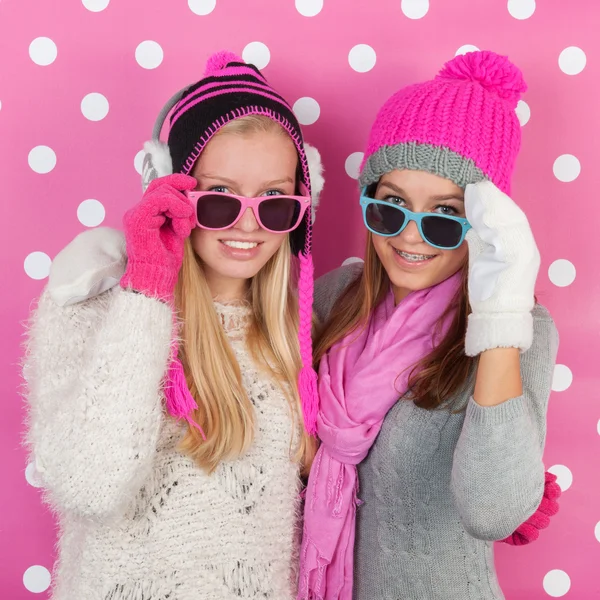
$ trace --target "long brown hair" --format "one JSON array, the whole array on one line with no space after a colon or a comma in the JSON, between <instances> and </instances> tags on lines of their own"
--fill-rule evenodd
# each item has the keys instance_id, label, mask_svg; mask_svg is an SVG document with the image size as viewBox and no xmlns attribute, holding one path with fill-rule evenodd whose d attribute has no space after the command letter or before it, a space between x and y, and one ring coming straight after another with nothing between
<instances>
[{"instance_id":1,"label":"long brown hair","mask_svg":"<svg viewBox=\"0 0 600 600\"><path fill-rule=\"evenodd\" d=\"M211 293L205 278L203 264L187 239L183 262L176 289L175 301L181 323L181 340L179 352L190 391L198 406L192 417L203 429L207 437L205 442L196 428L189 426L179 448L209 472L213 472L221 461L237 458L248 450L254 438L255 428L254 407L243 386L240 368L213 304ZM302 365L298 340L298 311L296 294L293 282L294 265L288 236L274 255L250 282L248 298L252 311L246 338L248 348L253 358L263 371L280 383L289 402L295 425L302 425L302 412L297 384L299 371ZM216 135L243 134L249 131L269 131L275 128L288 135L277 123L265 117L251 116L232 121ZM309 467L315 452L315 440L302 429L301 437L295 449L295 458L305 470Z\"/></svg>"},{"instance_id":2,"label":"long brown hair","mask_svg":"<svg viewBox=\"0 0 600 600\"><path fill-rule=\"evenodd\" d=\"M468 268L466 262L461 271L462 280L459 289L441 319L454 312L448 332L442 341L425 357L414 365L411 371L408 384L409 392L407 396L419 407L430 410L437 408L464 388L474 365L474 359L465 355L464 346L467 320L470 309L468 298L467 282ZM333 345L366 325L373 310L384 298L389 289L390 280L376 252L369 231L367 239L364 267L361 276L351 283L336 303L331 315L319 333L315 345L315 359L317 363Z\"/></svg>"}]
</instances>

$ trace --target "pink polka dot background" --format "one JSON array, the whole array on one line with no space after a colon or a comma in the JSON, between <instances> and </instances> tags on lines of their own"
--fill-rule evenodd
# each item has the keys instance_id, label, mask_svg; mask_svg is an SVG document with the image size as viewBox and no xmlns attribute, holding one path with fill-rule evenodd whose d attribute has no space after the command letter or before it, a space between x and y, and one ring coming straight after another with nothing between
<instances>
[{"instance_id":1,"label":"pink polka dot background","mask_svg":"<svg viewBox=\"0 0 600 600\"><path fill-rule=\"evenodd\" d=\"M0 160L2 176L2 385L0 516L0 596L12 600L48 597L56 538L54 518L41 504L35 465L28 465L20 444L24 411L18 394L20 345L31 300L41 292L53 256L81 230L99 225L120 226L122 213L140 197L140 151L151 130L157 112L172 93L200 77L209 53L228 47L262 68L272 84L292 102L309 140L321 150L326 171L326 186L316 223L315 254L319 274L362 256L364 241L355 180L369 126L379 106L398 86L432 77L446 59L475 47L508 54L522 69L530 88L517 110L523 129L523 146L513 187L514 198L527 210L543 256L537 298L551 310L562 337L551 397L545 461L564 489L560 513L538 542L526 548L497 546L497 565L508 600L559 597L584 600L600 597L600 488L598 457L600 453L600 358L598 195L600 148L595 141L600 131L600 44L598 33L600 6L591 0L570 3L563 0L443 0L380 0L373 2L338 0L173 0L166 2L108 0L5 0L0 3Z\"/></svg>"}]
</instances>

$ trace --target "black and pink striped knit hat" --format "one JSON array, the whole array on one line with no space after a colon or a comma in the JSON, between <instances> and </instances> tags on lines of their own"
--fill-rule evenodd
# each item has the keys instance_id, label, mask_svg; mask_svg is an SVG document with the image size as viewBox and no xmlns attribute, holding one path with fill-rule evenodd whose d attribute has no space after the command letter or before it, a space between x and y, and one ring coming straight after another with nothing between
<instances>
[{"instance_id":1,"label":"black and pink striped knit hat","mask_svg":"<svg viewBox=\"0 0 600 600\"><path fill-rule=\"evenodd\" d=\"M299 303L299 341L303 367L300 373L299 388L306 431L315 434L318 402L316 373L312 367L312 316L314 268L312 258L312 224L319 194L323 186L322 168L318 150L304 143L300 126L288 102L271 87L259 69L230 52L224 51L212 55L208 60L203 79L179 92L171 98L161 112L154 127L153 140L144 146L146 152L142 176L144 189L156 177L175 172L189 174L203 150L215 134L230 121L250 115L262 115L274 120L285 129L294 142L300 161L299 176L312 197L312 210L306 212L303 223L290 234L292 252L299 258L300 268L298 285ZM170 126L167 144L159 141L160 132L168 113Z\"/></svg>"}]
</instances>

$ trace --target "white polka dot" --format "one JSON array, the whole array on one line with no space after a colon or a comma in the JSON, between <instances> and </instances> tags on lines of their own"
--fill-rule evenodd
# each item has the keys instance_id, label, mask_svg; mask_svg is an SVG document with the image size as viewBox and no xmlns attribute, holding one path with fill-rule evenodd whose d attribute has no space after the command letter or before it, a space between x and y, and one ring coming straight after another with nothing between
<instances>
[{"instance_id":1,"label":"white polka dot","mask_svg":"<svg viewBox=\"0 0 600 600\"><path fill-rule=\"evenodd\" d=\"M302 15L306 17L312 17L320 13L323 7L323 0L295 0L295 5L298 12Z\"/></svg>"},{"instance_id":2,"label":"white polka dot","mask_svg":"<svg viewBox=\"0 0 600 600\"><path fill-rule=\"evenodd\" d=\"M344 266L356 263L361 263L365 262L361 258L357 257L350 257L343 261L342 266Z\"/></svg>"},{"instance_id":3,"label":"white polka dot","mask_svg":"<svg viewBox=\"0 0 600 600\"><path fill-rule=\"evenodd\" d=\"M359 175L360 164L361 164L365 153L359 152L355 152L348 156L345 162L345 169L348 176L354 179L358 179Z\"/></svg>"},{"instance_id":4,"label":"white polka dot","mask_svg":"<svg viewBox=\"0 0 600 600\"><path fill-rule=\"evenodd\" d=\"M557 476L557 482L559 486L563 492L567 490L571 487L573 481L573 477L572 473L569 468L563 465L554 465L548 469L549 472Z\"/></svg>"},{"instance_id":5,"label":"white polka dot","mask_svg":"<svg viewBox=\"0 0 600 600\"><path fill-rule=\"evenodd\" d=\"M405 16L411 19L420 19L424 17L427 13L429 9L429 0L401 0L401 9Z\"/></svg>"},{"instance_id":6,"label":"white polka dot","mask_svg":"<svg viewBox=\"0 0 600 600\"><path fill-rule=\"evenodd\" d=\"M141 175L142 173L143 168L143 164L146 152L144 150L140 150L135 156L134 161L134 166L136 171Z\"/></svg>"},{"instance_id":7,"label":"white polka dot","mask_svg":"<svg viewBox=\"0 0 600 600\"><path fill-rule=\"evenodd\" d=\"M552 570L545 575L543 582L544 591L551 597L561 597L567 594L571 585L570 579L567 573L561 570Z\"/></svg>"},{"instance_id":8,"label":"white polka dot","mask_svg":"<svg viewBox=\"0 0 600 600\"><path fill-rule=\"evenodd\" d=\"M600 435L600 418L597 424L597 431L598 435Z\"/></svg>"},{"instance_id":9,"label":"white polka dot","mask_svg":"<svg viewBox=\"0 0 600 600\"><path fill-rule=\"evenodd\" d=\"M575 75L581 73L586 65L586 55L582 49L578 47L572 46L566 48L560 53L558 61L561 71L569 75Z\"/></svg>"},{"instance_id":10,"label":"white polka dot","mask_svg":"<svg viewBox=\"0 0 600 600\"><path fill-rule=\"evenodd\" d=\"M38 65L43 66L47 66L51 64L56 60L57 54L57 46L50 38L44 37L38 37L32 41L29 47L29 54L32 61Z\"/></svg>"},{"instance_id":11,"label":"white polka dot","mask_svg":"<svg viewBox=\"0 0 600 600\"><path fill-rule=\"evenodd\" d=\"M548 276L551 282L558 287L566 287L572 284L576 277L576 269L572 262L566 259L557 259L550 264L548 271Z\"/></svg>"},{"instance_id":12,"label":"white polka dot","mask_svg":"<svg viewBox=\"0 0 600 600\"><path fill-rule=\"evenodd\" d=\"M109 111L109 103L106 97L99 93L90 93L84 97L81 103L81 110L84 116L91 121L99 121L105 118Z\"/></svg>"},{"instance_id":13,"label":"white polka dot","mask_svg":"<svg viewBox=\"0 0 600 600\"><path fill-rule=\"evenodd\" d=\"M529 120L531 115L531 111L529 106L524 100L519 100L517 106L515 110L516 114L521 126L523 126L527 124Z\"/></svg>"},{"instance_id":14,"label":"white polka dot","mask_svg":"<svg viewBox=\"0 0 600 600\"><path fill-rule=\"evenodd\" d=\"M269 64L271 56L269 48L264 43L257 41L247 44L243 51L242 56L245 62L254 65L260 70L264 69Z\"/></svg>"},{"instance_id":15,"label":"white polka dot","mask_svg":"<svg viewBox=\"0 0 600 600\"><path fill-rule=\"evenodd\" d=\"M301 125L310 125L316 122L320 115L320 107L317 101L310 97L301 97L293 104L293 110Z\"/></svg>"},{"instance_id":16,"label":"white polka dot","mask_svg":"<svg viewBox=\"0 0 600 600\"><path fill-rule=\"evenodd\" d=\"M24 264L24 270L29 277L36 280L40 280L48 277L51 264L51 260L49 256L43 252L38 251L30 253L25 259Z\"/></svg>"},{"instance_id":17,"label":"white polka dot","mask_svg":"<svg viewBox=\"0 0 600 600\"><path fill-rule=\"evenodd\" d=\"M581 171L581 165L579 160L574 155L568 154L563 154L556 159L553 165L553 171L556 178L563 182L570 182L575 180L579 175Z\"/></svg>"},{"instance_id":18,"label":"white polka dot","mask_svg":"<svg viewBox=\"0 0 600 600\"><path fill-rule=\"evenodd\" d=\"M140 43L137 47L135 53L135 57L138 64L145 69L156 69L162 62L164 57L164 53L162 48L156 41L147 40Z\"/></svg>"},{"instance_id":19,"label":"white polka dot","mask_svg":"<svg viewBox=\"0 0 600 600\"><path fill-rule=\"evenodd\" d=\"M215 9L216 5L216 0L188 0L188 5L192 12L197 15L204 16L209 14Z\"/></svg>"},{"instance_id":20,"label":"white polka dot","mask_svg":"<svg viewBox=\"0 0 600 600\"><path fill-rule=\"evenodd\" d=\"M40 174L47 174L55 168L57 161L56 153L48 146L41 145L35 147L29 152L28 159L28 164L33 171Z\"/></svg>"},{"instance_id":21,"label":"white polka dot","mask_svg":"<svg viewBox=\"0 0 600 600\"><path fill-rule=\"evenodd\" d=\"M573 379L573 375L571 370L565 365L560 364L556 364L554 368L552 384L552 390L558 392L564 391L570 387L572 383Z\"/></svg>"},{"instance_id":22,"label":"white polka dot","mask_svg":"<svg viewBox=\"0 0 600 600\"><path fill-rule=\"evenodd\" d=\"M105 215L105 209L102 203L94 199L88 199L81 202L77 210L77 217L81 224L88 227L95 227L99 225L104 221Z\"/></svg>"},{"instance_id":23,"label":"white polka dot","mask_svg":"<svg viewBox=\"0 0 600 600\"><path fill-rule=\"evenodd\" d=\"M458 48L455 54L455 56L462 55L466 54L466 53L479 51L479 49L476 45L467 44Z\"/></svg>"},{"instance_id":24,"label":"white polka dot","mask_svg":"<svg viewBox=\"0 0 600 600\"><path fill-rule=\"evenodd\" d=\"M348 56L349 63L352 69L360 73L368 72L376 65L376 52L372 47L366 44L358 44L351 49Z\"/></svg>"},{"instance_id":25,"label":"white polka dot","mask_svg":"<svg viewBox=\"0 0 600 600\"><path fill-rule=\"evenodd\" d=\"M27 466L25 472L26 481L33 487L38 488L42 487L42 481L39 473L36 468L35 462L30 462Z\"/></svg>"},{"instance_id":26,"label":"white polka dot","mask_svg":"<svg viewBox=\"0 0 600 600\"><path fill-rule=\"evenodd\" d=\"M0 99L0 111L2 107L2 103Z\"/></svg>"},{"instance_id":27,"label":"white polka dot","mask_svg":"<svg viewBox=\"0 0 600 600\"><path fill-rule=\"evenodd\" d=\"M100 12L106 9L109 4L110 0L81 0L85 8L92 12Z\"/></svg>"},{"instance_id":28,"label":"white polka dot","mask_svg":"<svg viewBox=\"0 0 600 600\"><path fill-rule=\"evenodd\" d=\"M598 542L599 541L600 543L600 522L598 522L595 527L595 536Z\"/></svg>"},{"instance_id":29,"label":"white polka dot","mask_svg":"<svg viewBox=\"0 0 600 600\"><path fill-rule=\"evenodd\" d=\"M534 13L536 8L536 4L535 0L508 0L507 6L509 14L516 19L522 20L530 18Z\"/></svg>"},{"instance_id":30,"label":"white polka dot","mask_svg":"<svg viewBox=\"0 0 600 600\"><path fill-rule=\"evenodd\" d=\"M28 568L23 575L23 584L28 591L34 593L43 593L50 587L51 579L50 571L42 566L36 565Z\"/></svg>"}]
</instances>

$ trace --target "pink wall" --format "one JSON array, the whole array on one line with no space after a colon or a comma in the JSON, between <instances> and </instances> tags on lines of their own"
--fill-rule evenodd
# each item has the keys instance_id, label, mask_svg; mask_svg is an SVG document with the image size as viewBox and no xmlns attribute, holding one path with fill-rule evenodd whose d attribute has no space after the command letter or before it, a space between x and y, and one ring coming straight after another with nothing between
<instances>
[{"instance_id":1,"label":"pink wall","mask_svg":"<svg viewBox=\"0 0 600 600\"><path fill-rule=\"evenodd\" d=\"M226 47L244 55L261 66L269 79L296 107L309 140L321 149L327 173L326 190L316 226L316 255L319 274L340 265L346 258L362 255L363 229L360 221L355 172L360 157L348 158L364 149L369 125L382 101L399 86L433 76L442 63L467 44L508 54L523 70L530 87L520 108L523 124L523 147L513 188L515 198L529 214L543 256L537 296L551 309L562 335L549 418L546 464L556 472L565 491L559 516L538 543L526 548L498 547L498 566L507 597L512 600L557 597L585 600L600 596L600 486L598 458L600 454L600 367L600 281L597 274L600 243L598 214L600 105L600 7L595 1L533 0L444 0L382 0L367 2L340 0L173 0L168 2L90 0L63 2L0 0L0 163L2 167L2 372L0 531L0 597L15 600L46 596L55 540L54 518L42 507L34 473L25 474L26 458L20 444L24 412L17 391L19 346L31 299L41 292L51 256L88 225L119 226L123 211L140 197L140 184L133 160L150 134L155 115L172 91L199 78L209 52Z\"/></svg>"}]
</instances>

